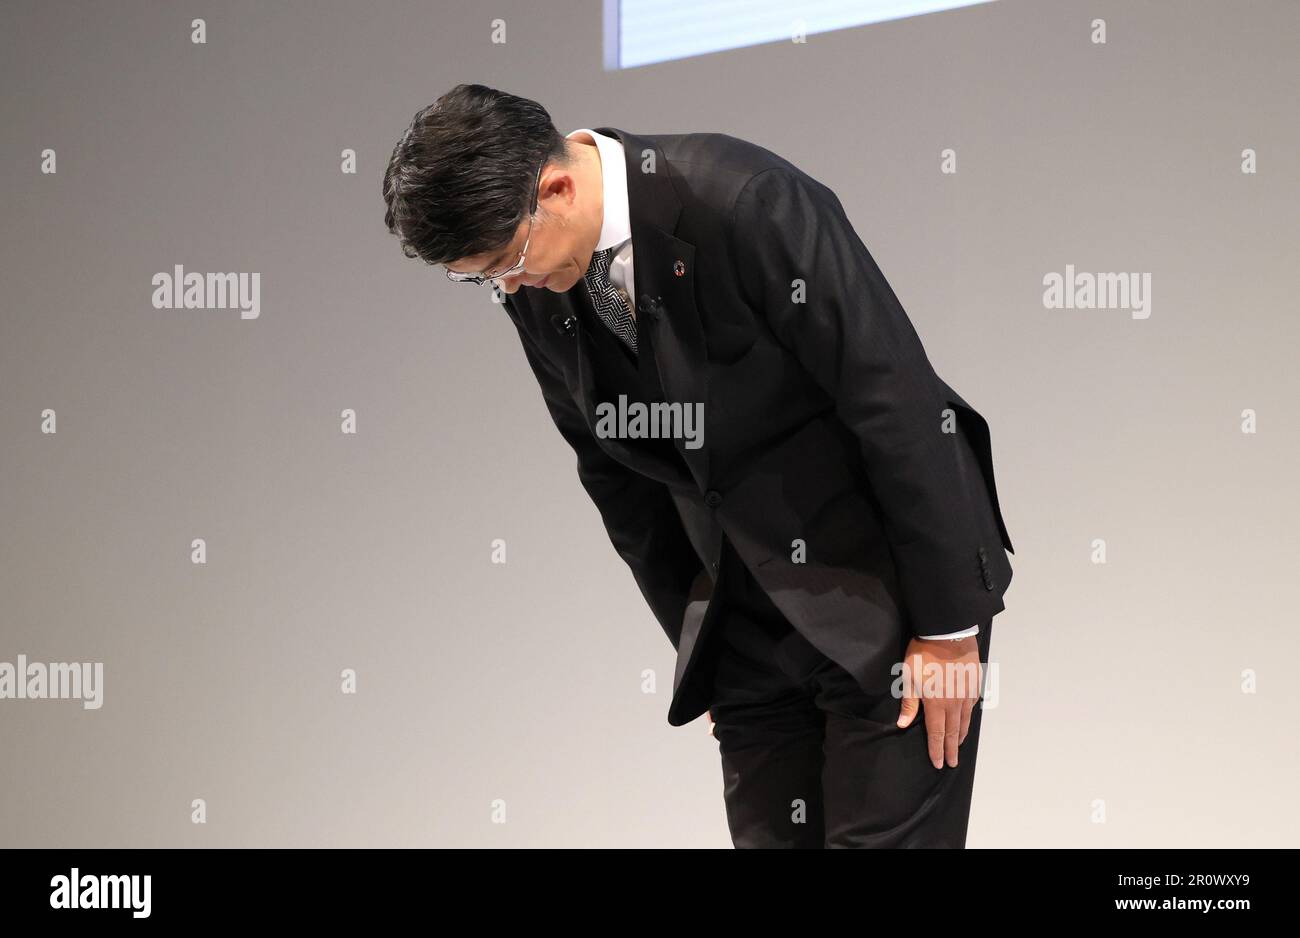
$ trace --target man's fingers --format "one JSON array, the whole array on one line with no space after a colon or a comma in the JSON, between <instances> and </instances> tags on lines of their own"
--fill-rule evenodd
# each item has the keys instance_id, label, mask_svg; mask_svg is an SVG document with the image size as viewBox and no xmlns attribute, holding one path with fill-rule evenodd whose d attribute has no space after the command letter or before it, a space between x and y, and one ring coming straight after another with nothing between
<instances>
[{"instance_id":1,"label":"man's fingers","mask_svg":"<svg viewBox=\"0 0 1300 938\"><path fill-rule=\"evenodd\" d=\"M946 719L946 711L940 700L933 698L928 698L924 710L925 722L927 730L927 741L930 760L936 769L941 769L943 765Z\"/></svg>"},{"instance_id":2,"label":"man's fingers","mask_svg":"<svg viewBox=\"0 0 1300 938\"><path fill-rule=\"evenodd\" d=\"M949 766L954 768L958 763L958 751L961 727L961 700L953 698L945 701L945 724L944 745L946 758Z\"/></svg>"},{"instance_id":3,"label":"man's fingers","mask_svg":"<svg viewBox=\"0 0 1300 938\"><path fill-rule=\"evenodd\" d=\"M959 748L965 741L970 731L975 707L980 703L978 688L982 687L983 665L974 661L976 689L968 689L970 651L958 653L945 649L941 652L930 651L927 656L917 653L904 657L903 666L904 682L903 705L897 725L904 727L913 722L917 706L924 707L928 757L936 769L943 769L944 763L955 768L959 763ZM944 673L944 680L939 683L937 673L932 687L925 668ZM949 669L957 673L949 676Z\"/></svg>"},{"instance_id":4,"label":"man's fingers","mask_svg":"<svg viewBox=\"0 0 1300 938\"><path fill-rule=\"evenodd\" d=\"M916 665L905 657L902 662L903 694L897 726L901 728L907 728L914 720L919 707L919 690L913 684ZM912 660L919 663L920 655L915 655Z\"/></svg>"},{"instance_id":5,"label":"man's fingers","mask_svg":"<svg viewBox=\"0 0 1300 938\"><path fill-rule=\"evenodd\" d=\"M959 741L959 745L963 743L967 737L974 709L976 698L965 698L962 703L961 716L961 725Z\"/></svg>"},{"instance_id":6,"label":"man's fingers","mask_svg":"<svg viewBox=\"0 0 1300 938\"><path fill-rule=\"evenodd\" d=\"M904 697L900 708L900 712L897 724L900 728L906 728L911 724L915 717L919 704L919 699L915 697Z\"/></svg>"}]
</instances>

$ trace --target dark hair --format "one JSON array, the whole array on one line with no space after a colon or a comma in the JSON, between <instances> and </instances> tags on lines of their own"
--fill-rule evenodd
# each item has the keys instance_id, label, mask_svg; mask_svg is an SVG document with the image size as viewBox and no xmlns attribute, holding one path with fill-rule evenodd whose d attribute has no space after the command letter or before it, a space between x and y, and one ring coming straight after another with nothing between
<instances>
[{"instance_id":1,"label":"dark hair","mask_svg":"<svg viewBox=\"0 0 1300 938\"><path fill-rule=\"evenodd\" d=\"M383 180L386 228L400 238L403 254L437 265L497 250L510 242L531 206L539 167L547 160L569 166L571 159L563 136L557 131L547 111L538 103L478 84L460 84L417 113L392 152Z\"/></svg>"}]
</instances>

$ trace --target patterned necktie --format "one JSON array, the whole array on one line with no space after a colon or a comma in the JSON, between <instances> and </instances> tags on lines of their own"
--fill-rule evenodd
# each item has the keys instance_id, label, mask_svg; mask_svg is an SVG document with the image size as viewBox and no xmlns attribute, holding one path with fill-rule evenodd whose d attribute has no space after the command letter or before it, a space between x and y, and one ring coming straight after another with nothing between
<instances>
[{"instance_id":1,"label":"patterned necktie","mask_svg":"<svg viewBox=\"0 0 1300 938\"><path fill-rule=\"evenodd\" d=\"M584 279L595 310L607 327L633 351L637 352L635 320L628 302L609 277L609 269L614 249L608 248L594 253Z\"/></svg>"}]
</instances>

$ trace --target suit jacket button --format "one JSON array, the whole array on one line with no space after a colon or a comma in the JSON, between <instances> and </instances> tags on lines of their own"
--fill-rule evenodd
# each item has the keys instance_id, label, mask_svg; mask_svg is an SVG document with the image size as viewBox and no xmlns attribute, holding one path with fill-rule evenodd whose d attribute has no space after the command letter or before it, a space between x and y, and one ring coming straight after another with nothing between
<instances>
[{"instance_id":1,"label":"suit jacket button","mask_svg":"<svg viewBox=\"0 0 1300 938\"><path fill-rule=\"evenodd\" d=\"M715 490L710 490L706 492L704 499L705 504L710 508L716 508L722 501L722 497L721 493Z\"/></svg>"}]
</instances>

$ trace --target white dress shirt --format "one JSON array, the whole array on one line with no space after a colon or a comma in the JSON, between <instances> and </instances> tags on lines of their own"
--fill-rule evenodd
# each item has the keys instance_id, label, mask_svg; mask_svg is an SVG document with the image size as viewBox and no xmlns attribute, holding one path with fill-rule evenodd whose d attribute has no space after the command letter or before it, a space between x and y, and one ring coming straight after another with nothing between
<instances>
[{"instance_id":1,"label":"white dress shirt","mask_svg":"<svg viewBox=\"0 0 1300 938\"><path fill-rule=\"evenodd\" d=\"M635 320L635 298L629 200L626 178L626 168L623 145L619 140L584 128L568 133L567 138L586 133L595 141L601 163L603 182L603 221L595 251L616 248L611 256L609 272L611 282L626 297Z\"/></svg>"},{"instance_id":2,"label":"white dress shirt","mask_svg":"<svg viewBox=\"0 0 1300 938\"><path fill-rule=\"evenodd\" d=\"M626 298L635 318L633 263L629 199L626 176L626 165L623 145L618 139L597 133L591 129L583 128L567 134L568 139L580 134L588 134L596 145L602 168L603 218L596 251L614 248L609 269L610 280ZM977 634L980 628L976 625L953 633L919 636L924 639L957 639Z\"/></svg>"}]
</instances>

